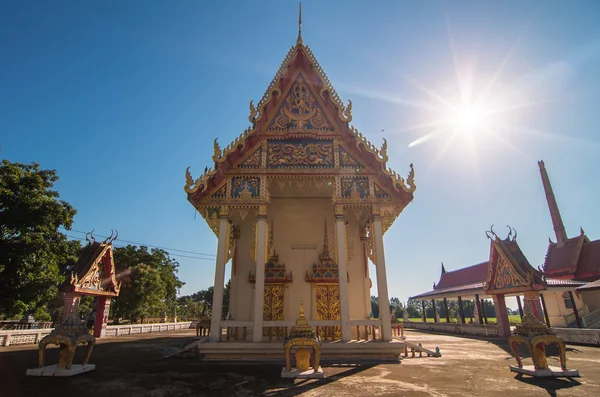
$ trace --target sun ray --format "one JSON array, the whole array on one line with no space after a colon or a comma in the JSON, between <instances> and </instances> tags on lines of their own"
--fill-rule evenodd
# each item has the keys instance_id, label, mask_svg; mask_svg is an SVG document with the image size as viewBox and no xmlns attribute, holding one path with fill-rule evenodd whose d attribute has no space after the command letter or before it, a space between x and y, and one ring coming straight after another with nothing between
<instances>
[{"instance_id":1,"label":"sun ray","mask_svg":"<svg viewBox=\"0 0 600 397\"><path fill-rule=\"evenodd\" d=\"M490 129L485 127L481 127L487 134L495 138L507 147L511 149L516 153L520 155L524 158L529 161L533 161L533 159L524 152L514 145L507 140L499 134L496 133Z\"/></svg>"},{"instance_id":2,"label":"sun ray","mask_svg":"<svg viewBox=\"0 0 600 397\"><path fill-rule=\"evenodd\" d=\"M439 129L430 132L423 136L415 140L408 144L409 148L426 142L430 140L444 132L445 131Z\"/></svg>"},{"instance_id":3,"label":"sun ray","mask_svg":"<svg viewBox=\"0 0 600 397\"><path fill-rule=\"evenodd\" d=\"M365 89L358 87L350 85L343 85L342 83L340 92L341 91L351 94L359 95L368 98L379 100L384 102L403 105L409 107L421 109L426 110L430 110L434 111L437 109L435 107L428 104L418 102L387 93L374 90Z\"/></svg>"},{"instance_id":4,"label":"sun ray","mask_svg":"<svg viewBox=\"0 0 600 397\"><path fill-rule=\"evenodd\" d=\"M419 130L428 128L433 127L437 127L443 125L447 125L453 122L455 118L448 118L440 120L426 123L411 126L399 129L398 132L406 132Z\"/></svg>"},{"instance_id":5,"label":"sun ray","mask_svg":"<svg viewBox=\"0 0 600 397\"><path fill-rule=\"evenodd\" d=\"M433 99L444 105L451 110L455 110L455 107L449 102L441 96L417 81L405 75L404 74L403 78Z\"/></svg>"}]
</instances>

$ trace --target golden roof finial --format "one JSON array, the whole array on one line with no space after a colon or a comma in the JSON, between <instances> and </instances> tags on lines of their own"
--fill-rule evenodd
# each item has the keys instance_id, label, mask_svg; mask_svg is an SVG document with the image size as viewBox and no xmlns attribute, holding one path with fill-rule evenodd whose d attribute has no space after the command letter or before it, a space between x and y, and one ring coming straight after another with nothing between
<instances>
[{"instance_id":1,"label":"golden roof finial","mask_svg":"<svg viewBox=\"0 0 600 397\"><path fill-rule=\"evenodd\" d=\"M300 311L299 318L304 319L305 317L303 305L303 301L301 299L300 306Z\"/></svg>"},{"instance_id":2,"label":"golden roof finial","mask_svg":"<svg viewBox=\"0 0 600 397\"><path fill-rule=\"evenodd\" d=\"M302 5L300 1L299 4L299 30L298 34L297 45L301 45L303 44L302 35L301 37L302 27Z\"/></svg>"}]
</instances>

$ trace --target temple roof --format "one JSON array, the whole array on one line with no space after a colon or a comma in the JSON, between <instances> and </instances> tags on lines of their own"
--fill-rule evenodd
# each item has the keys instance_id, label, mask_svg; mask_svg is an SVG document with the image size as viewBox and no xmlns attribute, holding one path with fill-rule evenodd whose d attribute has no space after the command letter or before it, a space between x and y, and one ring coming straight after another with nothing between
<instances>
[{"instance_id":1,"label":"temple roof","mask_svg":"<svg viewBox=\"0 0 600 397\"><path fill-rule=\"evenodd\" d=\"M583 291L600 290L600 279L597 280L593 282L587 283L577 288L578 291ZM565 281L571 281L572 283L572 280L562 280Z\"/></svg>"},{"instance_id":2,"label":"temple roof","mask_svg":"<svg viewBox=\"0 0 600 397\"><path fill-rule=\"evenodd\" d=\"M550 241L548 248L545 261L542 267L544 274L553 277L561 277L587 281L592 281L600 278L600 240L589 241L582 229L580 235L566 240L562 246Z\"/></svg>"},{"instance_id":3,"label":"temple roof","mask_svg":"<svg viewBox=\"0 0 600 397\"><path fill-rule=\"evenodd\" d=\"M488 261L486 261L481 263L456 270L443 273L440 278L439 282L434 286L434 290L439 290L461 286L477 284L485 282L488 271Z\"/></svg>"},{"instance_id":4,"label":"temple roof","mask_svg":"<svg viewBox=\"0 0 600 397\"><path fill-rule=\"evenodd\" d=\"M486 233L490 239L490 260L452 271L446 271L443 265L441 276L437 284L433 285L433 290L413 297L417 299L449 297L468 294L490 295L494 293L516 293L528 290L540 290L545 289L549 286L557 287L565 285L553 280L547 284L542 277L542 273L532 267L520 248L516 240L516 233L512 228L507 239L500 239L492 230ZM580 284L572 284L576 286Z\"/></svg>"},{"instance_id":5,"label":"temple roof","mask_svg":"<svg viewBox=\"0 0 600 397\"><path fill-rule=\"evenodd\" d=\"M62 292L77 293L88 295L103 295L118 296L121 284L116 281L116 276L112 250L112 238L108 238L102 242L97 242L93 238L88 240L88 244L83 248L77 262L73 267L70 279L64 283L61 288Z\"/></svg>"},{"instance_id":6,"label":"temple roof","mask_svg":"<svg viewBox=\"0 0 600 397\"><path fill-rule=\"evenodd\" d=\"M205 198L210 197L220 191L228 175L272 173L280 175L293 169L295 173L340 175L340 171L347 167L349 172L372 176L379 181L380 186L374 187L377 198L386 198L403 207L411 201L416 188L412 163L406 180L388 167L387 143L385 139L381 148L377 148L350 123L352 119L352 103L344 104L312 52L300 38L287 54L257 106L251 100L249 119L251 126L222 150L216 139L214 143L214 168L207 167L202 175L194 180L188 166L185 189L189 200L194 206L207 205ZM270 157L266 162L267 151L271 155L278 139L287 151L295 144L292 140L301 141L301 150L307 150L308 145L324 147L325 153L311 152L323 163L277 163L282 159ZM329 154L334 152L336 157L335 163ZM248 198L259 198L257 192ZM265 140L269 140L269 146L265 146Z\"/></svg>"}]
</instances>

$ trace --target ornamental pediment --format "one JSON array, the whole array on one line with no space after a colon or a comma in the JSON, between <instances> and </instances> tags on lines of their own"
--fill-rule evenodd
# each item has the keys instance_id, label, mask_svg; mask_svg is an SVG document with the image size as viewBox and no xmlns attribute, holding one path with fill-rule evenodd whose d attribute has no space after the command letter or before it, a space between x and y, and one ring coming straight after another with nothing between
<instances>
[{"instance_id":1,"label":"ornamental pediment","mask_svg":"<svg viewBox=\"0 0 600 397\"><path fill-rule=\"evenodd\" d=\"M296 133L305 133L310 132L323 135L334 133L336 129L326 112L311 89L302 73L298 73L295 79L266 128L265 135L286 135Z\"/></svg>"}]
</instances>

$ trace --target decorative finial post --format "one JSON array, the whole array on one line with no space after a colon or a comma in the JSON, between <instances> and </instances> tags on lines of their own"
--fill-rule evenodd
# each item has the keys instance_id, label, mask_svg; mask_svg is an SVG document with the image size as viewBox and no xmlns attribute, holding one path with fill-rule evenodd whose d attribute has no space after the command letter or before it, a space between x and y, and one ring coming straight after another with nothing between
<instances>
[{"instance_id":1,"label":"decorative finial post","mask_svg":"<svg viewBox=\"0 0 600 397\"><path fill-rule=\"evenodd\" d=\"M302 35L301 37L302 27L302 5L300 1L299 4L299 30L298 34L297 45L301 45L303 44Z\"/></svg>"},{"instance_id":2,"label":"decorative finial post","mask_svg":"<svg viewBox=\"0 0 600 397\"><path fill-rule=\"evenodd\" d=\"M305 318L303 303L303 302L301 299L300 305L300 309L299 318Z\"/></svg>"}]
</instances>

